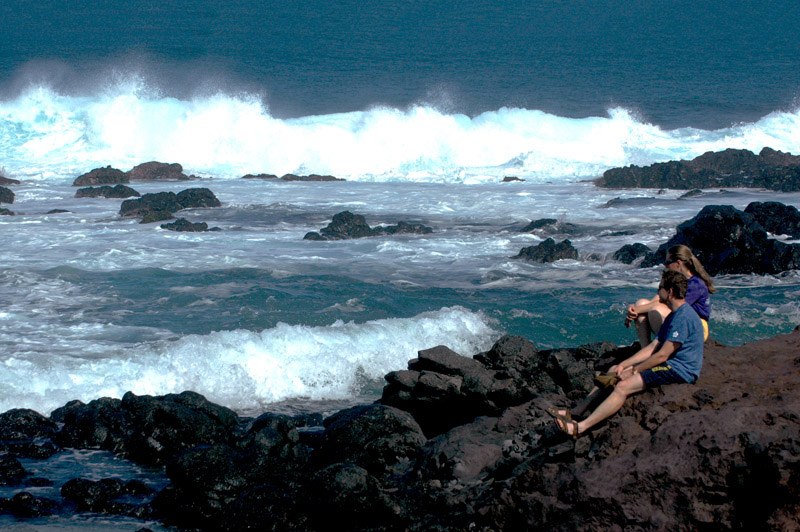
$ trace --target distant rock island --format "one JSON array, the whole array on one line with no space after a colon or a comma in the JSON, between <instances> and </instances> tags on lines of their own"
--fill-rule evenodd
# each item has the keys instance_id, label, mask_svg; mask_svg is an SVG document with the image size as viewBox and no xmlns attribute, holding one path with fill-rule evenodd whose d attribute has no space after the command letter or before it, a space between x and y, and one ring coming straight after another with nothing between
<instances>
[{"instance_id":1,"label":"distant rock island","mask_svg":"<svg viewBox=\"0 0 800 532\"><path fill-rule=\"evenodd\" d=\"M785 192L800 191L800 157L766 147L757 155L746 149L729 149L719 152L708 152L690 161L681 160L657 163L644 167L634 165L621 168L608 169L595 183L598 187L609 188L661 188L687 190L703 188L731 187L760 188Z\"/></svg>"},{"instance_id":2,"label":"distant rock island","mask_svg":"<svg viewBox=\"0 0 800 532\"><path fill-rule=\"evenodd\" d=\"M126 173L110 166L102 168L97 168L80 176L73 181L73 186L85 186L108 185L126 184L132 181L157 181L161 180L176 181L194 180L195 176L188 176L183 173L183 167L177 163L165 163L150 161L136 166Z\"/></svg>"}]
</instances>

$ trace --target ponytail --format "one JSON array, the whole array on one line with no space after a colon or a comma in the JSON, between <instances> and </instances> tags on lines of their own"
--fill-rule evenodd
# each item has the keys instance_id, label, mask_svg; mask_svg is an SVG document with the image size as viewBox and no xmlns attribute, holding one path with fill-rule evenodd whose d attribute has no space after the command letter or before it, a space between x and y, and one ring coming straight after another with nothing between
<instances>
[{"instance_id":1,"label":"ponytail","mask_svg":"<svg viewBox=\"0 0 800 532\"><path fill-rule=\"evenodd\" d=\"M709 293L713 293L716 291L714 287L711 278L697 257L692 253L691 249L684 245L677 245L669 249L667 256L675 259L679 259L685 263L692 274L700 277L707 286Z\"/></svg>"}]
</instances>

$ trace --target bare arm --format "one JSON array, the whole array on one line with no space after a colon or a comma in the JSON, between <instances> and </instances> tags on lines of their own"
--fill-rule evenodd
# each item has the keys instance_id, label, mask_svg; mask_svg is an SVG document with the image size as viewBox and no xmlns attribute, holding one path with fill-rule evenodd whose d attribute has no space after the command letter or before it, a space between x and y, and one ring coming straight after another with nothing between
<instances>
[{"instance_id":1,"label":"bare arm","mask_svg":"<svg viewBox=\"0 0 800 532\"><path fill-rule=\"evenodd\" d=\"M609 370L623 378L633 373L634 367L637 372L641 372L664 363L680 348L681 344L670 341L669 340L660 345L657 339L652 342L629 358Z\"/></svg>"}]
</instances>

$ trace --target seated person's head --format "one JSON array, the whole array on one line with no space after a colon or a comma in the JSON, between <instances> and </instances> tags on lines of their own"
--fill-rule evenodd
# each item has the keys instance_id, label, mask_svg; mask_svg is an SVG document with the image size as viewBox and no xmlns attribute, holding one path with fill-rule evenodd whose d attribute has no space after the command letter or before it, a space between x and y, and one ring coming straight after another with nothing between
<instances>
[{"instance_id":1,"label":"seated person's head","mask_svg":"<svg viewBox=\"0 0 800 532\"><path fill-rule=\"evenodd\" d=\"M688 288L688 279L678 271L666 270L662 273L660 288L664 288L667 292L672 294L675 299L684 299Z\"/></svg>"}]
</instances>

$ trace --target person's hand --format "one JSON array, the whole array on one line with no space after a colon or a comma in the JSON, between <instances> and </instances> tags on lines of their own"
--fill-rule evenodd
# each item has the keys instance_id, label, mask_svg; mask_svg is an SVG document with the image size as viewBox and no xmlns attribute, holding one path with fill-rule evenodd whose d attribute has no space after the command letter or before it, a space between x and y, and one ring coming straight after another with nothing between
<instances>
[{"instance_id":1,"label":"person's hand","mask_svg":"<svg viewBox=\"0 0 800 532\"><path fill-rule=\"evenodd\" d=\"M618 369L617 374L621 379L624 379L633 375L634 374L634 370L633 366L629 366L622 369Z\"/></svg>"},{"instance_id":2,"label":"person's hand","mask_svg":"<svg viewBox=\"0 0 800 532\"><path fill-rule=\"evenodd\" d=\"M637 311L635 309L635 305L630 305L627 309L626 316L626 320L631 321L635 320L638 316L639 315Z\"/></svg>"}]
</instances>

